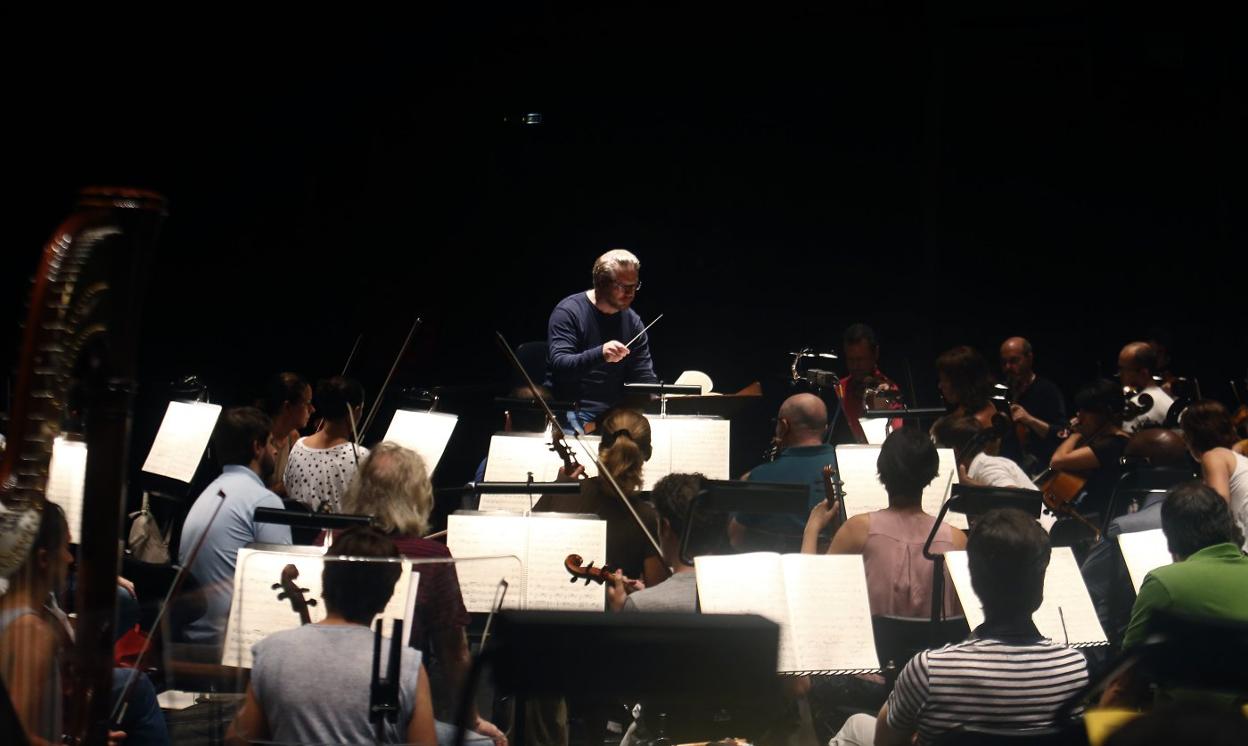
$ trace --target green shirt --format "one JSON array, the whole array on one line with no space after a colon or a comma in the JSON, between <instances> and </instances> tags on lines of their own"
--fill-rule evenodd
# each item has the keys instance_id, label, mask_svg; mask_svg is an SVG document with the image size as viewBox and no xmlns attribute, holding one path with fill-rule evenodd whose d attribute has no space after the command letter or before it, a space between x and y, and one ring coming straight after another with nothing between
<instances>
[{"instance_id":1,"label":"green shirt","mask_svg":"<svg viewBox=\"0 0 1248 746\"><path fill-rule=\"evenodd\" d=\"M1155 610L1169 610L1191 615L1233 620L1248 621L1248 559L1234 543L1222 543L1203 548L1179 562L1152 570L1141 585L1123 641L1124 650L1143 642L1146 636L1149 619Z\"/></svg>"}]
</instances>

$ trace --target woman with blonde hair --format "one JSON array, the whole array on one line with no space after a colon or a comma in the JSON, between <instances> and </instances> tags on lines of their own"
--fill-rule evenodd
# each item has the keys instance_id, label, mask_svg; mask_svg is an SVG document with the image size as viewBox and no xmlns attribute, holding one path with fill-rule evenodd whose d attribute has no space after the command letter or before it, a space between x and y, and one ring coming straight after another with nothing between
<instances>
[{"instance_id":1,"label":"woman with blonde hair","mask_svg":"<svg viewBox=\"0 0 1248 746\"><path fill-rule=\"evenodd\" d=\"M646 586L658 583L667 575L662 562L628 508L624 505L609 480L600 476L582 480L579 495L546 495L534 506L537 511L595 514L607 522L607 556L598 561L618 568L626 577L645 580ZM650 422L641 413L626 409L613 409L603 415L597 430L602 435L597 459L609 473L653 536L658 536L657 515L651 503L640 499L644 464L652 455Z\"/></svg>"},{"instance_id":2,"label":"woman with blonde hair","mask_svg":"<svg viewBox=\"0 0 1248 746\"><path fill-rule=\"evenodd\" d=\"M403 556L414 560L433 559L449 560L453 557L445 544L423 538L428 531L433 504L432 484L423 459L415 452L391 442L383 442L376 445L361 461L360 466L342 498L343 513L371 516L377 529L387 535ZM411 644L427 652L431 650L448 672L448 690L458 693L470 663L466 631L470 618L464 605L454 564L448 561L417 565L420 576L417 593L415 618L411 622ZM496 726L474 713L473 731L493 739L497 746L506 746L506 737ZM446 702L437 701L439 711L445 714L454 711Z\"/></svg>"}]
</instances>

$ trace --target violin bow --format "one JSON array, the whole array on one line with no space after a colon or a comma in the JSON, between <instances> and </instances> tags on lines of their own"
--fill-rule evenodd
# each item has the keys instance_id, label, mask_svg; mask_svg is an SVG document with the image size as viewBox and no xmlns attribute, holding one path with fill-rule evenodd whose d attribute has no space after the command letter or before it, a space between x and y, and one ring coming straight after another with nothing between
<instances>
[{"instance_id":1,"label":"violin bow","mask_svg":"<svg viewBox=\"0 0 1248 746\"><path fill-rule=\"evenodd\" d=\"M359 432L360 437L366 435L372 424L389 385L400 361L407 350L414 333L423 321L422 317L417 317L411 327L398 353L395 358L383 384Z\"/></svg>"},{"instance_id":2,"label":"violin bow","mask_svg":"<svg viewBox=\"0 0 1248 746\"><path fill-rule=\"evenodd\" d=\"M357 337L355 342L350 352L343 369L340 375L345 377L364 337L364 333L360 333Z\"/></svg>"},{"instance_id":3,"label":"violin bow","mask_svg":"<svg viewBox=\"0 0 1248 746\"><path fill-rule=\"evenodd\" d=\"M580 433L573 430L573 438L586 456L592 460L597 467L599 476L604 476L618 497L643 533L658 557L662 558L662 551L659 544L624 493L619 484L597 457L581 439ZM535 384L502 334L496 331L497 340L511 363L522 376L534 397L540 404L550 425L563 431L553 412L541 396Z\"/></svg>"}]
</instances>

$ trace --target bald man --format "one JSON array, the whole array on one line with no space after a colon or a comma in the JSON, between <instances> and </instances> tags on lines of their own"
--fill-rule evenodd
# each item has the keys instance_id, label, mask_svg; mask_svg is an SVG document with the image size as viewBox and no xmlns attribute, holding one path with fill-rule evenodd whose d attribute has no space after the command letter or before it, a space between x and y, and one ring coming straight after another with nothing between
<instances>
[{"instance_id":1,"label":"bald man","mask_svg":"<svg viewBox=\"0 0 1248 746\"><path fill-rule=\"evenodd\" d=\"M1131 420L1124 422L1123 429L1131 434L1147 427L1160 426L1165 420L1174 400L1160 386L1153 376L1158 364L1156 351L1149 343L1136 341L1128 344L1122 348L1118 357L1118 371L1121 384L1125 387L1131 387L1137 392L1132 401L1138 403L1140 395L1146 394L1152 398L1152 406L1148 411Z\"/></svg>"},{"instance_id":2,"label":"bald man","mask_svg":"<svg viewBox=\"0 0 1248 746\"><path fill-rule=\"evenodd\" d=\"M1053 382L1036 374L1034 370L1034 352L1031 344L1026 338L1015 336L1004 341L1000 348L1001 369L1007 379L1012 404L1011 417L1020 426L1003 441L1000 455L1015 461L1031 477L1046 469L1059 443L1056 434L1068 421L1067 411L1061 391Z\"/></svg>"},{"instance_id":3,"label":"bald man","mask_svg":"<svg viewBox=\"0 0 1248 746\"><path fill-rule=\"evenodd\" d=\"M809 508L825 497L822 469L826 465L836 466L834 447L824 443L828 422L827 406L818 396L802 393L790 397L782 403L775 421L774 439L781 449L775 461L759 465L743 476L745 480L771 483L806 484L810 490ZM741 515L737 516L731 529L735 548L758 551L799 551L807 516L765 515Z\"/></svg>"}]
</instances>

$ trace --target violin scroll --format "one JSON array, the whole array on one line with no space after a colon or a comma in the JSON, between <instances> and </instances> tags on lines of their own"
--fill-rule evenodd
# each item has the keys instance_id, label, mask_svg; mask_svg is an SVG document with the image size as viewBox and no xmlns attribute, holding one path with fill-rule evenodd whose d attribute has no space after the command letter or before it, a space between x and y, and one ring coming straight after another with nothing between
<instances>
[{"instance_id":1,"label":"violin scroll","mask_svg":"<svg viewBox=\"0 0 1248 746\"><path fill-rule=\"evenodd\" d=\"M611 576L619 570L608 565L594 568L592 559L588 565L584 565L584 560L579 554L569 554L565 560L565 568L572 577L570 582L575 583L582 578L587 586L590 582L601 584L611 582Z\"/></svg>"}]
</instances>

